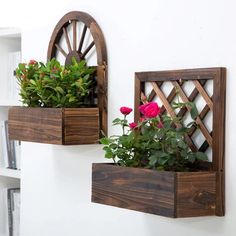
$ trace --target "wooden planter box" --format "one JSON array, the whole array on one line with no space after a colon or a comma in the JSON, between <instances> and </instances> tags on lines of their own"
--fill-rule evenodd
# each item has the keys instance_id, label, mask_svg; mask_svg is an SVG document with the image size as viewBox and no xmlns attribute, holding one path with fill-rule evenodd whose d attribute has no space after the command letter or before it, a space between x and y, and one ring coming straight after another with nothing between
<instances>
[{"instance_id":1,"label":"wooden planter box","mask_svg":"<svg viewBox=\"0 0 236 236\"><path fill-rule=\"evenodd\" d=\"M9 138L14 140L18 140L34 142L54 144L72 145L81 144L91 144L98 143L99 137L99 112L98 108L40 108L18 107L13 107L9 109L8 117L9 123Z\"/></svg>"},{"instance_id":2,"label":"wooden planter box","mask_svg":"<svg viewBox=\"0 0 236 236\"><path fill-rule=\"evenodd\" d=\"M177 217L187 217L200 216L215 215L216 201L216 172L177 172L157 171L146 169L123 167L117 166L113 164L102 164L93 164L92 175L92 202L104 204L138 211L176 218Z\"/></svg>"}]
</instances>

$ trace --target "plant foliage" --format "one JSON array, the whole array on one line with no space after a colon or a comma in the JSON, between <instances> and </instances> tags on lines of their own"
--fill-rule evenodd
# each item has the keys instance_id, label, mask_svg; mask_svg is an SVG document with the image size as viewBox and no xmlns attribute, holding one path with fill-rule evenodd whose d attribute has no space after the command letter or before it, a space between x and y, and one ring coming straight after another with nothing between
<instances>
[{"instance_id":1,"label":"plant foliage","mask_svg":"<svg viewBox=\"0 0 236 236\"><path fill-rule=\"evenodd\" d=\"M31 107L75 107L90 106L91 104L89 97L95 85L95 79L93 78L94 70L93 68L87 66L85 61L77 62L75 58L72 58L72 64L70 65L63 66L54 58L46 63L38 62L31 60L28 64L20 63L16 69L16 77L20 86L20 94L23 103Z\"/></svg>"},{"instance_id":2,"label":"plant foliage","mask_svg":"<svg viewBox=\"0 0 236 236\"><path fill-rule=\"evenodd\" d=\"M128 124L128 120L126 118L128 114L123 112L124 116L124 119L117 118L113 121L113 125L119 125L122 129L122 135L117 135L109 137L105 137L101 139L101 143L104 145L105 157L113 160L117 165L132 167L139 167L169 171L189 171L195 169L198 162L207 161L207 156L201 152L192 152L184 139L192 125L196 125L194 121L185 127L182 124L181 119L173 119L167 115L160 115L160 110L157 104L153 103L140 106L140 110L144 115L138 123L132 123ZM178 108L185 106L191 107L191 115L194 120L198 115L196 107L193 103L187 103L177 104L176 102L175 107ZM176 128L176 124L180 124L180 128Z\"/></svg>"}]
</instances>

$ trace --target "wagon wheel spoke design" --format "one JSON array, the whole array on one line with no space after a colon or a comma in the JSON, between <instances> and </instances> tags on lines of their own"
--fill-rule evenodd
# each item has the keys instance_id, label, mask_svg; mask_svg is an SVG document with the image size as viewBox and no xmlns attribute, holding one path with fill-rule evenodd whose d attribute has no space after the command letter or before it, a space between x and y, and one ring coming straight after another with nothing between
<instances>
[{"instance_id":1,"label":"wagon wheel spoke design","mask_svg":"<svg viewBox=\"0 0 236 236\"><path fill-rule=\"evenodd\" d=\"M61 38L65 38L65 46L60 45L60 41L59 39L57 43L55 43L56 50L57 48L57 53L61 53L66 59L64 64L70 64L71 62L72 57L73 57L79 62L82 60L87 60L86 57L88 54L94 52L95 44L94 40L92 39L92 41L87 46L85 41L86 37L88 38L93 38L90 31L86 25L84 25L81 36L78 34L78 30L77 27L83 22L76 20L72 20L74 21L70 21L64 26L62 28ZM72 36L70 39L69 29L71 28L72 30ZM78 50L77 48L78 45Z\"/></svg>"},{"instance_id":2,"label":"wagon wheel spoke design","mask_svg":"<svg viewBox=\"0 0 236 236\"><path fill-rule=\"evenodd\" d=\"M72 11L63 16L56 26L53 32L49 43L48 50L47 59L58 58L56 59L65 60L65 65L71 64L73 58L75 58L79 63L81 60L85 60L87 64L92 64L96 71L95 79L97 84L93 94L93 98L94 104L98 105L99 110L100 124L100 129L103 133L107 134L107 63L107 54L105 42L102 32L96 21L88 14L84 12L76 11ZM88 63L91 59L92 63ZM94 56L96 60L94 62Z\"/></svg>"}]
</instances>

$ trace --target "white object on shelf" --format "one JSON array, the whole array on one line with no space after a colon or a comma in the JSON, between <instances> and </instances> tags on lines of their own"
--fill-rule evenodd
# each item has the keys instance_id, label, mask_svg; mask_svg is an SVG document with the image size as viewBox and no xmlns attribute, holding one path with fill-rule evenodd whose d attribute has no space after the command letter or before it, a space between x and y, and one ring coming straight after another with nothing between
<instances>
[{"instance_id":1,"label":"white object on shelf","mask_svg":"<svg viewBox=\"0 0 236 236\"><path fill-rule=\"evenodd\" d=\"M2 167L0 167L0 176L5 177L7 177L19 179L21 178L20 170L10 169Z\"/></svg>"},{"instance_id":2,"label":"white object on shelf","mask_svg":"<svg viewBox=\"0 0 236 236\"><path fill-rule=\"evenodd\" d=\"M0 37L8 38L9 37L13 38L16 37L21 37L21 33L20 29L16 28L4 27L0 27Z\"/></svg>"},{"instance_id":3,"label":"white object on shelf","mask_svg":"<svg viewBox=\"0 0 236 236\"><path fill-rule=\"evenodd\" d=\"M15 28L4 28L0 27L0 91L0 120L7 120L8 114L8 110L10 106L22 105L17 96L18 93L16 84L16 80L13 75L14 70L21 59L20 57L21 47L21 33L19 29ZM7 221L7 217L8 213L5 207L7 199L5 197L4 193L4 189L15 188L19 188L20 184L21 172L18 170L4 168L3 155L2 138L0 134L0 199L0 236L8 236Z\"/></svg>"}]
</instances>

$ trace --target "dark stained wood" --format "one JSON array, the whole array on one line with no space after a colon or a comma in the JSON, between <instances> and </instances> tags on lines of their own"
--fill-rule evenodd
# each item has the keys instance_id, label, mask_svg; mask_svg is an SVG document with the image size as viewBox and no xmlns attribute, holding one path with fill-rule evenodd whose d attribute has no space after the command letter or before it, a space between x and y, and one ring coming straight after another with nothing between
<instances>
[{"instance_id":1,"label":"dark stained wood","mask_svg":"<svg viewBox=\"0 0 236 236\"><path fill-rule=\"evenodd\" d=\"M73 28L73 51L76 51L77 47L77 23L74 19L72 22Z\"/></svg>"},{"instance_id":2,"label":"dark stained wood","mask_svg":"<svg viewBox=\"0 0 236 236\"><path fill-rule=\"evenodd\" d=\"M87 30L87 26L85 24L83 30L81 37L79 46L78 51L78 53L82 53L81 52L84 41Z\"/></svg>"},{"instance_id":3,"label":"dark stained wood","mask_svg":"<svg viewBox=\"0 0 236 236\"><path fill-rule=\"evenodd\" d=\"M152 83L153 88L156 93L160 98L163 104L166 109L166 110L173 119L176 118L176 115L174 111L169 103L169 102L162 91L158 86L157 83L153 82ZM185 139L187 143L191 149L191 150L196 152L197 150L197 149L191 138L187 135L185 135ZM179 123L177 123L175 124L177 128L181 128L183 126Z\"/></svg>"},{"instance_id":4,"label":"dark stained wood","mask_svg":"<svg viewBox=\"0 0 236 236\"><path fill-rule=\"evenodd\" d=\"M210 144L212 147L212 163L206 163L210 170L215 171L216 197L215 212L214 214L218 216L224 216L225 212L225 168L224 164L225 136L225 106L226 84L226 68L206 68L202 69L191 69L168 71L135 72L135 121L139 118L140 115L138 109L140 102L140 93L144 91L145 82L153 83L154 87L158 87L156 84L170 81L179 87L181 93L181 97L185 102L189 101L193 102L199 93L207 103L200 113L198 119L199 119L198 123L201 124L200 120L203 120L210 110L213 110L213 127L211 131L206 129L204 131L206 139L199 148L199 151L206 151ZM171 114L175 115L170 109L169 103L174 99L173 89L167 97L164 97L160 88L156 91L156 95L161 96L165 103L165 110ZM182 89L180 82L182 83L185 81L194 81L192 82L196 86L188 98ZM208 79L213 81L213 94L211 98L204 89L204 85ZM188 109L180 109L177 115L179 117L183 117L186 113ZM197 128L192 128L189 133L189 138L193 135L196 129ZM155 97L153 92L152 99Z\"/></svg>"},{"instance_id":5,"label":"dark stained wood","mask_svg":"<svg viewBox=\"0 0 236 236\"><path fill-rule=\"evenodd\" d=\"M180 172L176 173L177 175L176 180L176 217L189 217L200 216L215 215L216 203L216 172Z\"/></svg>"},{"instance_id":6,"label":"dark stained wood","mask_svg":"<svg viewBox=\"0 0 236 236\"><path fill-rule=\"evenodd\" d=\"M81 144L98 143L100 129L99 131L99 115L98 108L80 108L79 113L77 108L71 108L69 109L65 109L64 112L64 140L65 144Z\"/></svg>"},{"instance_id":7,"label":"dark stained wood","mask_svg":"<svg viewBox=\"0 0 236 236\"><path fill-rule=\"evenodd\" d=\"M211 99L201 84L198 80L194 80L193 82L195 86L206 102L211 110L213 110L213 103Z\"/></svg>"},{"instance_id":8,"label":"dark stained wood","mask_svg":"<svg viewBox=\"0 0 236 236\"><path fill-rule=\"evenodd\" d=\"M89 144L98 143L99 135L99 113L98 108L39 108L17 107L13 107L9 109L8 121L9 119L9 135L10 139L34 142L56 144L70 145L83 144Z\"/></svg>"},{"instance_id":9,"label":"dark stained wood","mask_svg":"<svg viewBox=\"0 0 236 236\"><path fill-rule=\"evenodd\" d=\"M95 44L93 40L90 44L85 50L81 56L82 59L84 59L87 54L92 48Z\"/></svg>"},{"instance_id":10,"label":"dark stained wood","mask_svg":"<svg viewBox=\"0 0 236 236\"><path fill-rule=\"evenodd\" d=\"M49 43L47 57L48 60L56 57L57 51L61 52L65 57L65 64L70 64L73 56L79 61L83 59L88 60L85 57L87 53L91 50L91 48L95 47L97 59L97 66L96 64L97 72L97 89L94 90L98 92L96 96L98 102L100 127L102 131L100 134L105 133L103 134L107 135L107 77L107 53L105 41L103 34L99 26L93 17L88 14L84 12L77 11L73 11L68 13L61 18L57 24L54 29ZM93 40L91 44L82 52L86 34L90 34ZM69 47L69 51L67 54L64 49L59 46L60 41L64 34L65 36L68 49ZM73 43L70 44L68 35L67 30L70 24L72 25L73 35ZM81 37L77 37L77 33L76 24L84 24L83 31ZM77 51L76 46L79 46Z\"/></svg>"},{"instance_id":11,"label":"dark stained wood","mask_svg":"<svg viewBox=\"0 0 236 236\"><path fill-rule=\"evenodd\" d=\"M63 50L59 44L55 44L55 46L66 58L67 56L67 54L64 50L64 48Z\"/></svg>"},{"instance_id":12,"label":"dark stained wood","mask_svg":"<svg viewBox=\"0 0 236 236\"><path fill-rule=\"evenodd\" d=\"M139 80L144 82L149 81L149 82L162 81L172 81L187 80L201 80L212 79L216 76L218 68L203 68L199 69L186 69L180 70L160 71L156 71L140 72L136 72L135 74L139 79Z\"/></svg>"},{"instance_id":13,"label":"dark stained wood","mask_svg":"<svg viewBox=\"0 0 236 236\"><path fill-rule=\"evenodd\" d=\"M216 172L176 172L159 171L144 169L117 166L112 164L98 164L94 163L92 171L92 202L104 204L138 211L170 217L185 217L196 216L215 215L216 182Z\"/></svg>"},{"instance_id":14,"label":"dark stained wood","mask_svg":"<svg viewBox=\"0 0 236 236\"><path fill-rule=\"evenodd\" d=\"M197 125L199 125L199 129L200 129L202 133L205 137L209 145L212 146L212 138L208 130L207 129L199 116L197 116L196 121L195 119ZM185 93L181 87L176 81L172 81L172 84L178 89L179 93L179 95L183 101L183 102L187 103L190 102L188 98ZM187 107L188 110L191 111L191 108ZM196 83L199 84L201 83Z\"/></svg>"},{"instance_id":15,"label":"dark stained wood","mask_svg":"<svg viewBox=\"0 0 236 236\"><path fill-rule=\"evenodd\" d=\"M100 203L134 210L155 214L171 217L175 217L175 212L174 208L175 204L175 185L174 187L175 173L167 172L159 172L146 169L131 168L115 166L111 164L93 164L92 177L92 202Z\"/></svg>"},{"instance_id":16,"label":"dark stained wood","mask_svg":"<svg viewBox=\"0 0 236 236\"><path fill-rule=\"evenodd\" d=\"M69 38L67 30L64 26L63 28L63 32L66 40L67 48L68 46L68 51L71 52L72 50Z\"/></svg>"},{"instance_id":17,"label":"dark stained wood","mask_svg":"<svg viewBox=\"0 0 236 236\"><path fill-rule=\"evenodd\" d=\"M217 171L217 186L216 209L216 215L221 216L225 214L225 114L226 104L225 106L226 100L226 68L219 68L214 79L213 88L213 170Z\"/></svg>"}]
</instances>

